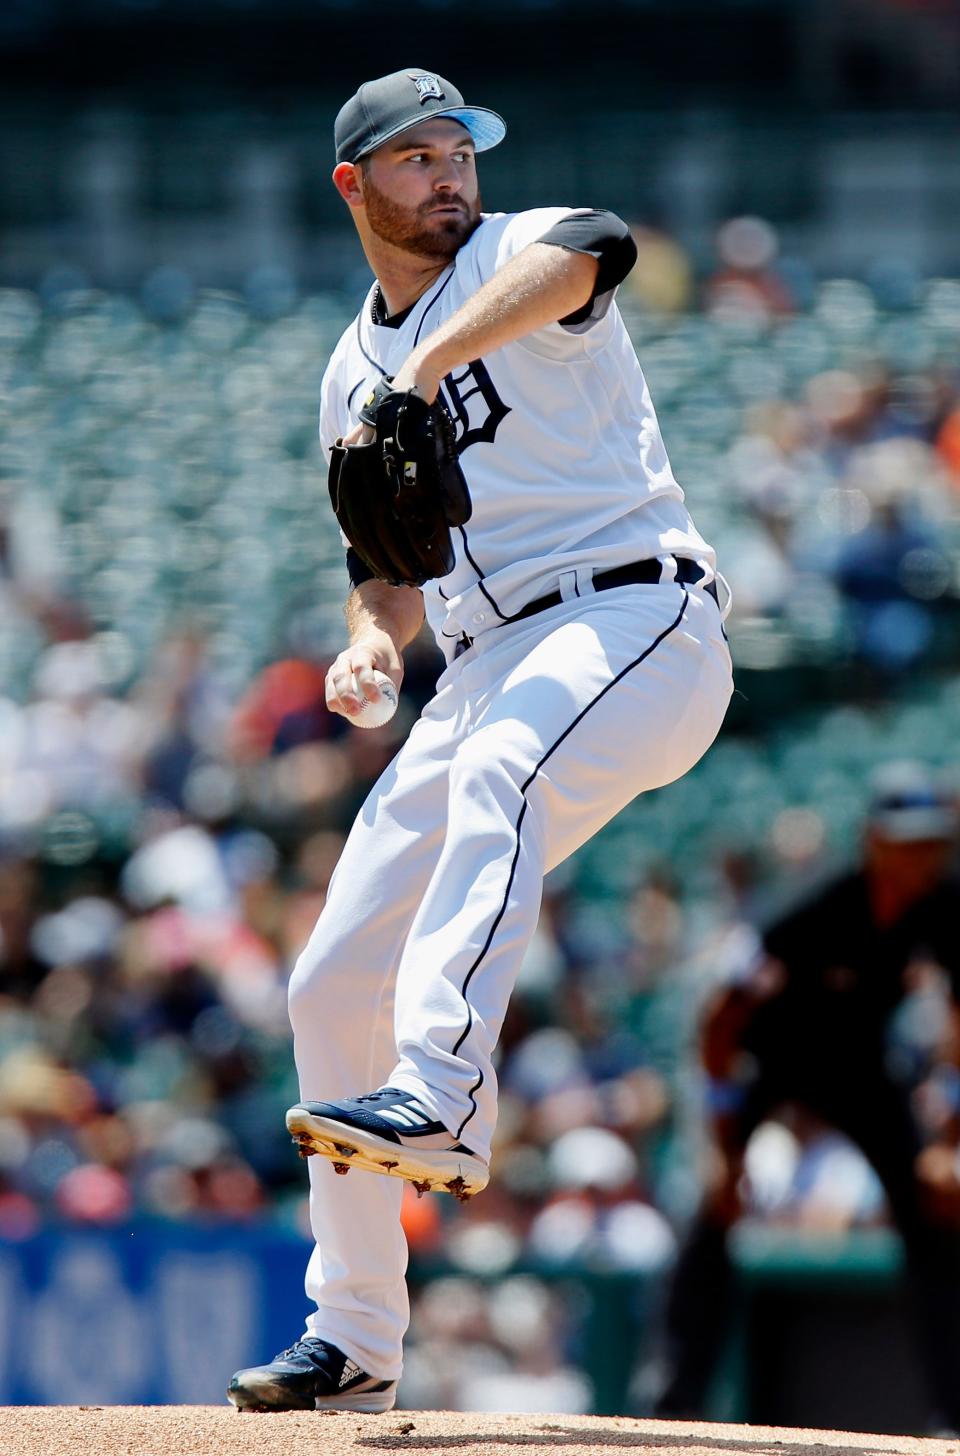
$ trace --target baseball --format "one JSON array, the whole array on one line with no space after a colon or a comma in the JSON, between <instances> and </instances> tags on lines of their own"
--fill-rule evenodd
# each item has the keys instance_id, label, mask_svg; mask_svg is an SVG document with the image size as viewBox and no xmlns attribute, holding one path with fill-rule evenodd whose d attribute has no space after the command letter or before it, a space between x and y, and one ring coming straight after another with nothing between
<instances>
[{"instance_id":1,"label":"baseball","mask_svg":"<svg viewBox=\"0 0 960 1456\"><path fill-rule=\"evenodd\" d=\"M353 681L353 686L361 705L359 713L350 715L350 722L355 726L368 729L382 726L394 716L398 705L398 693L390 678L382 672L374 670L373 676L382 696L375 702L370 702L364 698L355 677Z\"/></svg>"}]
</instances>

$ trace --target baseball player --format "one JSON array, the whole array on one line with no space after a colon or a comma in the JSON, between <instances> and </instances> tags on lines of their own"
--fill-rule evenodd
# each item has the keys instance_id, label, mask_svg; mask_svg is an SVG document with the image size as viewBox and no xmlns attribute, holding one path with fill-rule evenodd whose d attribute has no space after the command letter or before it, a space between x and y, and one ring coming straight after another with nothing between
<instances>
[{"instance_id":1,"label":"baseball player","mask_svg":"<svg viewBox=\"0 0 960 1456\"><path fill-rule=\"evenodd\" d=\"M376 281L330 360L322 386L320 433L326 455L341 458L366 440L379 385L449 410L473 512L451 531L453 570L418 587L380 580L349 543L348 645L328 671L327 705L348 719L379 698L375 671L401 685L404 649L426 618L447 660L436 693L360 811L332 880L325 909L290 979L290 1006L302 1099L286 1122L310 1159L311 1221L316 1243L305 1278L312 1311L305 1336L267 1365L237 1372L227 1394L240 1409L390 1410L394 1402L408 1313L405 1243L400 1224L402 1181L468 1198L486 1185L497 1100L494 1050L517 972L537 922L543 878L639 793L676 780L702 756L718 732L733 688L720 604L729 598L710 547L694 528L668 460L645 381L613 297L636 257L629 230L610 212L563 206L502 215L482 212L475 155L501 142L506 126L494 112L469 105L444 78L413 67L364 84L337 116L335 184L354 221Z\"/></svg>"}]
</instances>

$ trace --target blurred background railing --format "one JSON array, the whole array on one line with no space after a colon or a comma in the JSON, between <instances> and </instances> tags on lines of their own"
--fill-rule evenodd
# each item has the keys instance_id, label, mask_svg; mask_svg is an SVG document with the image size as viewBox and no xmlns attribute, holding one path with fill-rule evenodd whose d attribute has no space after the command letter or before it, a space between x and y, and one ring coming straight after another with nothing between
<instances>
[{"instance_id":1,"label":"blurred background railing","mask_svg":"<svg viewBox=\"0 0 960 1456\"><path fill-rule=\"evenodd\" d=\"M818 271L862 274L896 307L910 300L918 276L956 272L958 253L956 219L960 206L960 121L955 112L810 111L755 101L733 108L701 97L698 105L665 106L627 74L618 92L569 96L566 86L547 96L487 76L470 91L501 110L511 123L511 146L483 160L483 195L498 210L576 200L602 201L632 221L666 229L699 268L710 264L717 225L737 214L757 214L776 223L783 241L781 268L806 301ZM7 279L29 282L66 259L92 282L130 288L172 259L201 284L238 288L262 270L269 281L292 274L304 285L356 292L366 267L333 188L327 185L331 126L340 90L322 106L315 97L242 105L233 94L149 104L142 96L76 97L68 108L19 104L7 94L0 103L0 270Z\"/></svg>"}]
</instances>

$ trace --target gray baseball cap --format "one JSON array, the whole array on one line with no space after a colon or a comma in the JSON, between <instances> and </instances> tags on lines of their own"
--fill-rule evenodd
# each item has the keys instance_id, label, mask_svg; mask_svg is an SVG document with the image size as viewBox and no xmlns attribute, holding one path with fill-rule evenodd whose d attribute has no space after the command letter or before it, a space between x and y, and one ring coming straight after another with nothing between
<instances>
[{"instance_id":1,"label":"gray baseball cap","mask_svg":"<svg viewBox=\"0 0 960 1456\"><path fill-rule=\"evenodd\" d=\"M889 841L902 843L930 840L951 840L957 831L958 821L956 803L949 789L936 778L924 764L910 760L885 764L874 774L868 820L871 827Z\"/></svg>"},{"instance_id":2,"label":"gray baseball cap","mask_svg":"<svg viewBox=\"0 0 960 1456\"><path fill-rule=\"evenodd\" d=\"M488 109L467 106L459 90L442 77L414 66L365 83L339 111L335 124L336 162L355 162L395 136L427 118L442 117L460 122L473 138L477 151L487 150L498 144L506 134L506 125L498 114Z\"/></svg>"}]
</instances>

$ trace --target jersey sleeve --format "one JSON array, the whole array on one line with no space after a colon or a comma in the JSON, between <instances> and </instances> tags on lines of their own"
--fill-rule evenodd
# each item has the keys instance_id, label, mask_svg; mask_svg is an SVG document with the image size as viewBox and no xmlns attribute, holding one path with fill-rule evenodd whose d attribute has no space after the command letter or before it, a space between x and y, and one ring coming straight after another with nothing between
<instances>
[{"instance_id":1,"label":"jersey sleeve","mask_svg":"<svg viewBox=\"0 0 960 1456\"><path fill-rule=\"evenodd\" d=\"M481 245L478 251L478 259L485 281L530 244L539 240L562 220L578 210L567 207L543 207L512 214L499 214L489 219L481 231Z\"/></svg>"},{"instance_id":2,"label":"jersey sleeve","mask_svg":"<svg viewBox=\"0 0 960 1456\"><path fill-rule=\"evenodd\" d=\"M619 286L633 267L637 258L637 247L629 228L618 216L606 210L585 209L565 215L541 237L540 241L557 247L591 256L598 262L598 270L591 296L581 308L559 320L562 327L584 332L605 316Z\"/></svg>"},{"instance_id":3,"label":"jersey sleeve","mask_svg":"<svg viewBox=\"0 0 960 1456\"><path fill-rule=\"evenodd\" d=\"M334 369L334 363L332 359L324 375L321 387L319 427L319 436L326 463L329 467L332 447L343 431L340 425L340 411L338 407L338 399L339 391Z\"/></svg>"},{"instance_id":4,"label":"jersey sleeve","mask_svg":"<svg viewBox=\"0 0 960 1456\"><path fill-rule=\"evenodd\" d=\"M322 378L320 396L319 436L326 463L329 465L331 450L337 439L349 431L350 425L344 375L347 367L348 347L356 325L355 320L342 334L328 362Z\"/></svg>"},{"instance_id":5,"label":"jersey sleeve","mask_svg":"<svg viewBox=\"0 0 960 1456\"><path fill-rule=\"evenodd\" d=\"M332 447L349 429L349 424L342 380L342 365L345 334L335 350L324 372L321 384L319 426L319 438L326 468L329 469ZM345 550L352 550L349 540L340 528L340 539ZM355 584L351 574L351 584Z\"/></svg>"},{"instance_id":6,"label":"jersey sleeve","mask_svg":"<svg viewBox=\"0 0 960 1456\"><path fill-rule=\"evenodd\" d=\"M478 231L475 258L477 288L486 282L507 263L532 243L547 240L546 236L567 218L594 212L588 208L550 207L533 209L520 213L495 215L487 219ZM616 314L612 307L616 288L607 290L604 297L591 299L588 313L579 312L568 321L552 323L519 341L521 345L538 354L560 360L573 358L585 352L588 336L592 347L601 344L606 333L606 326Z\"/></svg>"}]
</instances>

